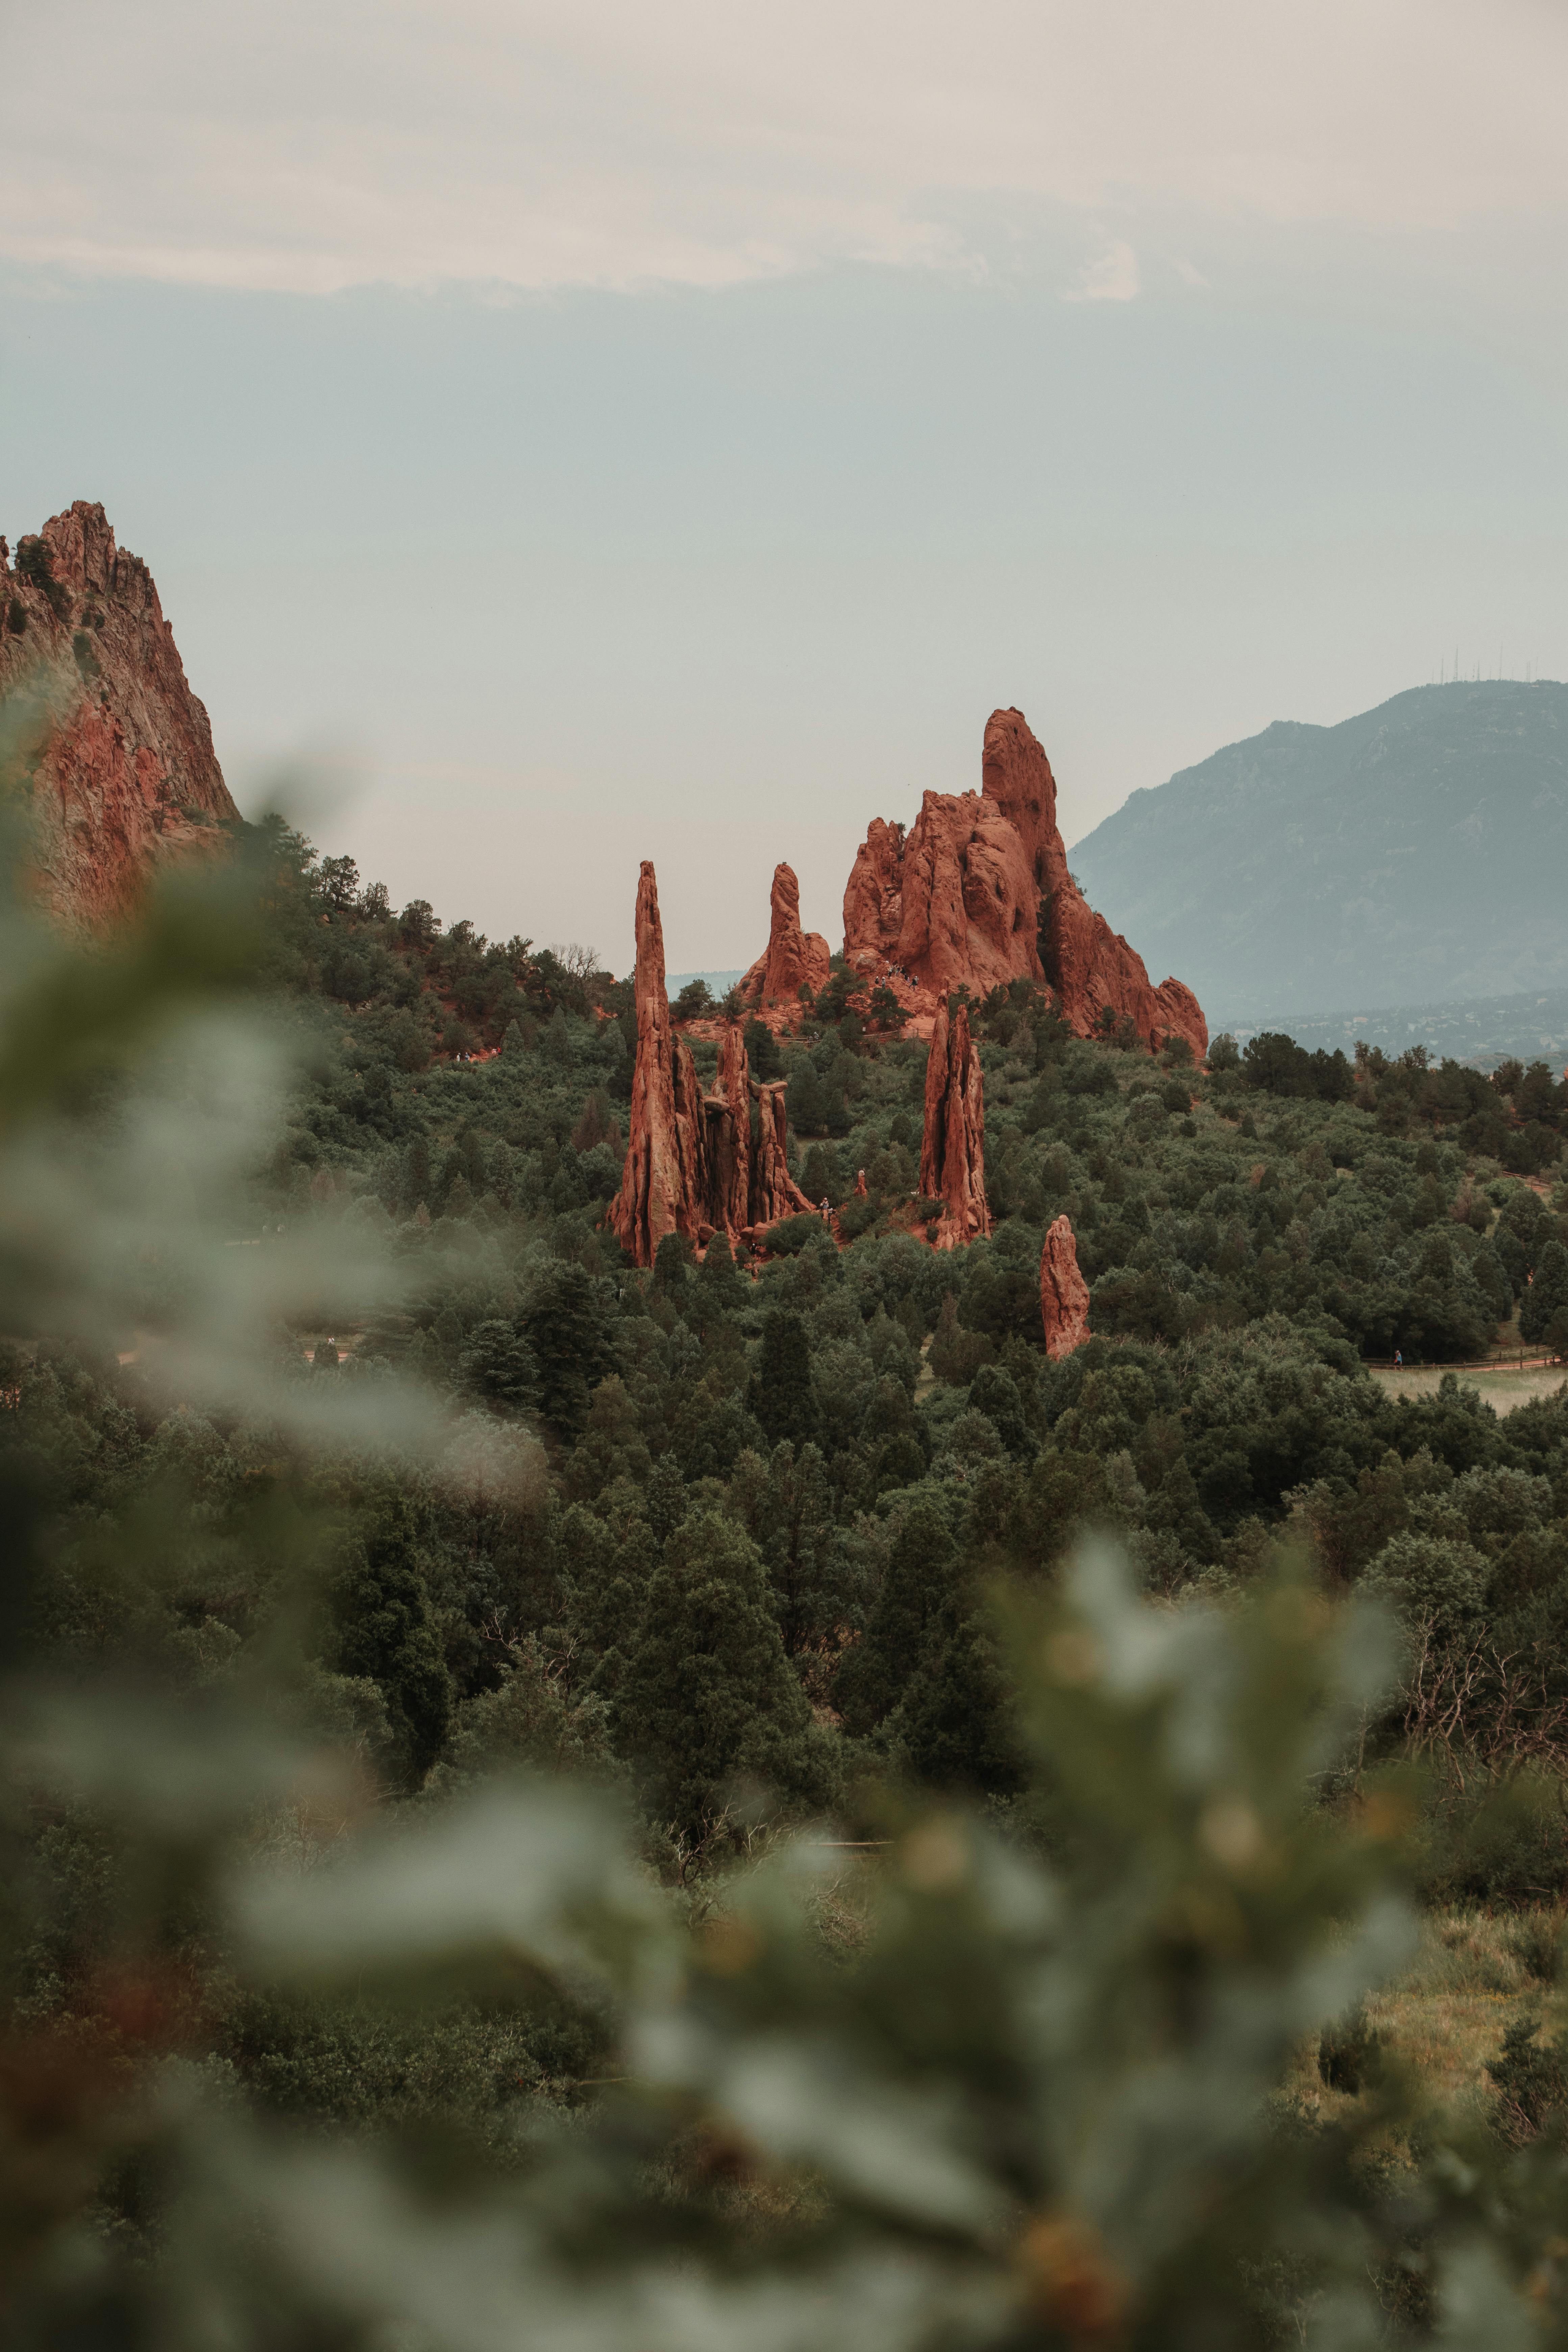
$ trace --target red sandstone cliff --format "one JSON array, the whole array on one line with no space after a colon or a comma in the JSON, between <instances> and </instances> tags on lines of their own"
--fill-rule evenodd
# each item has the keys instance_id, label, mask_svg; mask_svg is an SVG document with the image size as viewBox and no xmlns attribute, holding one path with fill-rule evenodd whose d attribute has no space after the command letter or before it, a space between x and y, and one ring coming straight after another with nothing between
<instances>
[{"instance_id":1,"label":"red sandstone cliff","mask_svg":"<svg viewBox=\"0 0 1568 2352\"><path fill-rule=\"evenodd\" d=\"M828 982L832 952L822 935L803 933L800 921L798 880L792 868L783 862L775 867L771 892L770 941L763 956L745 972L740 985L742 996L750 1003L760 1004L795 1004L798 1000L802 983L808 985L814 993Z\"/></svg>"},{"instance_id":2,"label":"red sandstone cliff","mask_svg":"<svg viewBox=\"0 0 1568 2352\"><path fill-rule=\"evenodd\" d=\"M948 1250L989 1234L993 1230L984 1183L984 1100L980 1059L971 1039L967 1013L962 1004L950 1023L945 1003L941 1003L936 1013L927 1065L920 1190L926 1199L941 1198L945 1204L935 1234L935 1247Z\"/></svg>"},{"instance_id":3,"label":"red sandstone cliff","mask_svg":"<svg viewBox=\"0 0 1568 2352\"><path fill-rule=\"evenodd\" d=\"M717 1092L704 1095L688 1042L672 1030L665 981L664 950L654 866L643 860L636 904L637 950L634 992L637 1034L629 1121L630 1132L620 1190L609 1205L607 1220L636 1265L650 1267L664 1237L678 1232L700 1248L721 1229L732 1238L765 1241L765 1227L779 1218L809 1211L811 1204L787 1172L784 1083L761 1086L751 1076L741 1028L731 1024L721 1044ZM753 1145L751 1105L758 1103L760 1127Z\"/></svg>"},{"instance_id":4,"label":"red sandstone cliff","mask_svg":"<svg viewBox=\"0 0 1568 2352\"><path fill-rule=\"evenodd\" d=\"M53 914L74 924L96 928L135 903L150 867L162 861L220 848L224 824L237 817L216 758L205 709L191 691L151 575L141 560L119 549L100 506L79 501L20 543L13 564L0 541L0 696L24 715L37 714L36 748L25 762L38 896Z\"/></svg>"},{"instance_id":5,"label":"red sandstone cliff","mask_svg":"<svg viewBox=\"0 0 1568 2352\"><path fill-rule=\"evenodd\" d=\"M1055 1360L1071 1353L1089 1337L1089 1290L1077 1262L1075 1239L1068 1217L1062 1213L1051 1223L1045 1237L1040 1265L1040 1288L1043 1322L1047 1355Z\"/></svg>"},{"instance_id":6,"label":"red sandstone cliff","mask_svg":"<svg viewBox=\"0 0 1568 2352\"><path fill-rule=\"evenodd\" d=\"M1055 781L1047 756L1019 711L994 711L984 731L981 793L924 794L920 814L910 831L874 819L857 857L845 894L845 957L871 982L887 979L921 1011L965 984L976 997L1016 977L1047 984L1077 1034L1090 1034L1109 1014L1128 1021L1152 1047L1172 1034L1184 1036L1200 1061L1207 1051L1207 1027L1193 992L1173 979L1154 989L1140 957L1083 899L1072 879L1057 821Z\"/></svg>"}]
</instances>

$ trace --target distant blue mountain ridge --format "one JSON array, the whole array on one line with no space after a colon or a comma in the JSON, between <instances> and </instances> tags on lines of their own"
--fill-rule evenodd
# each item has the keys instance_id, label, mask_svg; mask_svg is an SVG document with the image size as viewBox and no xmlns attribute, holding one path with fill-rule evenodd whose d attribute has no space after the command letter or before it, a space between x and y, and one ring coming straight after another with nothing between
<instances>
[{"instance_id":1,"label":"distant blue mountain ridge","mask_svg":"<svg viewBox=\"0 0 1568 2352\"><path fill-rule=\"evenodd\" d=\"M1493 1035L1566 1034L1565 1011L1544 1001L1568 982L1568 685L1495 681L1417 688L1331 728L1284 720L1131 798L1073 848L1070 860L1090 902L1131 941L1156 978L1170 971L1195 990L1213 1029L1334 1027L1353 1021L1434 1023L1453 1034L1488 1033L1463 1058L1497 1050Z\"/></svg>"}]
</instances>

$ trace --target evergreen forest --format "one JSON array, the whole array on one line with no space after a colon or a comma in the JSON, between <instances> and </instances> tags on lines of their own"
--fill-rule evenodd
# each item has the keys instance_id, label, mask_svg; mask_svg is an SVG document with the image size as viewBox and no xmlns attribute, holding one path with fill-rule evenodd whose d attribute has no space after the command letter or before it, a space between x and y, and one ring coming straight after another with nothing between
<instances>
[{"instance_id":1,"label":"evergreen forest","mask_svg":"<svg viewBox=\"0 0 1568 2352\"><path fill-rule=\"evenodd\" d=\"M752 1070L786 1078L792 1170L813 1202L758 1254L669 1237L639 1271L605 1223L625 1155L637 1039L630 989L586 955L442 923L272 821L224 869L169 881L133 926L87 950L11 913L0 983L0 1472L6 1562L0 2297L9 2342L55 2347L785 2347L1568 2344L1568 2037L1557 2001L1568 1853L1568 1087L1551 1070L1216 1039L1205 1069L1117 1034L1078 1039L1027 982L969 1006L984 1066L989 1239L938 1252L919 1181L926 1048L839 969L791 1036L749 1023ZM1047 1356L1037 1276L1046 1225L1065 1213L1091 1291L1089 1342ZM689 994L692 1053L711 1081L724 1011ZM1535 1364L1503 1398L1488 1360Z\"/></svg>"}]
</instances>

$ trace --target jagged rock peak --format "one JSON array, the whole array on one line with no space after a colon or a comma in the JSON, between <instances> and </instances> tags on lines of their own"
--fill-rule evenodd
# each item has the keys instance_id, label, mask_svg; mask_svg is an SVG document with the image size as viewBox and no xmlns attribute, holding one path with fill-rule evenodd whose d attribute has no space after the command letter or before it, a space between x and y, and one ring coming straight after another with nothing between
<instances>
[{"instance_id":1,"label":"jagged rock peak","mask_svg":"<svg viewBox=\"0 0 1568 2352\"><path fill-rule=\"evenodd\" d=\"M19 541L13 560L0 541L0 700L15 699L29 742L23 783L33 829L33 860L38 899L58 918L78 928L99 928L132 907L157 863L221 849L237 814L214 751L207 712L190 688L148 566L119 547L101 506L79 500Z\"/></svg>"},{"instance_id":2,"label":"jagged rock peak","mask_svg":"<svg viewBox=\"0 0 1568 2352\"><path fill-rule=\"evenodd\" d=\"M1084 901L1070 874L1057 819L1057 787L1047 755L1018 709L994 710L986 723L982 750L982 790L955 795L927 792L910 831L873 819L846 887L845 957L868 981L888 980L922 1014L961 986L977 996L1020 977L1049 986L1068 1023L1081 1035L1128 1022L1151 1047L1180 1034L1201 1061L1207 1045L1206 1025L1194 996L1174 979L1152 988L1140 957Z\"/></svg>"},{"instance_id":3,"label":"jagged rock peak","mask_svg":"<svg viewBox=\"0 0 1568 2352\"><path fill-rule=\"evenodd\" d=\"M993 1225L984 1192L983 1082L979 1056L972 1040L966 1009L961 1004L950 1020L945 1003L936 1013L928 1058L920 1184L922 1196L944 1202L934 1239L936 1247L948 1250L990 1234Z\"/></svg>"},{"instance_id":4,"label":"jagged rock peak","mask_svg":"<svg viewBox=\"0 0 1568 2352\"><path fill-rule=\"evenodd\" d=\"M1043 1323L1047 1355L1055 1360L1071 1353L1090 1336L1089 1326L1089 1289L1077 1262L1076 1243L1069 1219L1064 1213L1055 1219L1046 1233L1040 1265L1040 1290Z\"/></svg>"},{"instance_id":5,"label":"jagged rock peak","mask_svg":"<svg viewBox=\"0 0 1568 2352\"><path fill-rule=\"evenodd\" d=\"M741 992L748 1003L766 1005L796 1003L803 982L815 992L828 982L832 954L826 940L817 933L803 933L800 919L798 880L793 869L782 861L774 869L770 897L770 935L767 949L742 978Z\"/></svg>"},{"instance_id":6,"label":"jagged rock peak","mask_svg":"<svg viewBox=\"0 0 1568 2352\"><path fill-rule=\"evenodd\" d=\"M720 1230L734 1240L765 1241L765 1226L781 1217L806 1212L811 1206L788 1173L784 1084L759 1085L751 1076L741 1028L731 1024L721 1043L717 1092L703 1094L688 1042L672 1029L666 987L664 952L654 866L643 860L637 898L634 996L637 1031L627 1147L620 1189L608 1209L608 1222L636 1265L652 1266L661 1242L671 1234L682 1234L699 1250ZM759 1106L758 1135L752 1145L752 1100Z\"/></svg>"}]
</instances>

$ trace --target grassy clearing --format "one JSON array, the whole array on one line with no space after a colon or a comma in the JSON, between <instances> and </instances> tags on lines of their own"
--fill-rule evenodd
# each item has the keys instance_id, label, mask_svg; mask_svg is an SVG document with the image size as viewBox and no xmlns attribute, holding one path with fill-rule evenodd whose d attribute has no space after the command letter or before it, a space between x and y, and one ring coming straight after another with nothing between
<instances>
[{"instance_id":1,"label":"grassy clearing","mask_svg":"<svg viewBox=\"0 0 1568 2352\"><path fill-rule=\"evenodd\" d=\"M1531 1400L1555 1396L1563 1387L1565 1377L1561 1369L1502 1370L1463 1370L1458 1376L1462 1386L1475 1388L1500 1417ZM1442 1366L1392 1371L1374 1368L1372 1375L1392 1397L1417 1399L1436 1394L1444 1373Z\"/></svg>"},{"instance_id":2,"label":"grassy clearing","mask_svg":"<svg viewBox=\"0 0 1568 2352\"><path fill-rule=\"evenodd\" d=\"M1544 1909L1500 1915L1468 1909L1432 1914L1424 1921L1420 1948L1403 1974L1365 2002L1366 2021L1389 2051L1417 2072L1434 2105L1475 2101L1489 2107L1496 2095L1486 2068L1502 2051L1505 2031L1521 2014L1540 2015L1550 2031L1557 2009L1552 1980L1563 1919L1561 1912ZM1346 2095L1329 2088L1319 2077L1315 2040L1300 2052L1289 2088L1302 2103L1330 2117L1346 2105Z\"/></svg>"}]
</instances>

